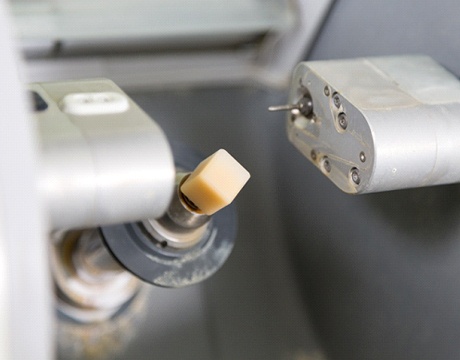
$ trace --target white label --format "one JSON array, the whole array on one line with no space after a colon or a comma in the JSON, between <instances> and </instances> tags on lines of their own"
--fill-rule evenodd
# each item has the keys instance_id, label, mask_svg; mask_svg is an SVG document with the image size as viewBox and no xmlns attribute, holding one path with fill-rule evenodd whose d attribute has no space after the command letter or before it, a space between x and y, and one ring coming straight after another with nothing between
<instances>
[{"instance_id":1,"label":"white label","mask_svg":"<svg viewBox=\"0 0 460 360\"><path fill-rule=\"evenodd\" d=\"M121 94L114 92L94 92L92 93L75 93L66 95L62 100L60 106L62 111L69 114L82 116L89 115L98 115L120 113L127 111L129 108L128 98Z\"/></svg>"}]
</instances>

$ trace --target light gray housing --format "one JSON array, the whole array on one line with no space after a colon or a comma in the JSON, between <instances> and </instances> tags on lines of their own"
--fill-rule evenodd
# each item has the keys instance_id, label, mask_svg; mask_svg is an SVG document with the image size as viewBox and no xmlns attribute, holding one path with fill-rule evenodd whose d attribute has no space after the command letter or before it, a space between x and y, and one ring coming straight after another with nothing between
<instances>
[{"instance_id":1,"label":"light gray housing","mask_svg":"<svg viewBox=\"0 0 460 360\"><path fill-rule=\"evenodd\" d=\"M66 82L33 84L29 88L38 93L48 105L47 110L35 112L41 143L41 186L51 225L53 229L81 228L143 220L149 218L158 218L164 213L169 205L174 186L175 170L172 154L166 138L160 127L111 81L103 79Z\"/></svg>"},{"instance_id":2,"label":"light gray housing","mask_svg":"<svg viewBox=\"0 0 460 360\"><path fill-rule=\"evenodd\" d=\"M297 103L302 96L312 97L313 113L306 117L295 111L287 117L287 130L290 141L343 191L350 193L366 193L460 182L460 81L428 56L396 56L391 57L362 58L349 60L316 61L300 63L295 70L291 86L290 103ZM346 123L341 126L339 121L344 115Z\"/></svg>"}]
</instances>

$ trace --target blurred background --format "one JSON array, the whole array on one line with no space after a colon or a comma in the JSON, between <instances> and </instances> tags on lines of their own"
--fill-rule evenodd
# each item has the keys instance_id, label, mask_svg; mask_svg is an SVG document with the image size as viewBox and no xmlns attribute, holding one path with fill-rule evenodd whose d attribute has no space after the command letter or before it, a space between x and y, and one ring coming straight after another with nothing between
<instances>
[{"instance_id":1,"label":"blurred background","mask_svg":"<svg viewBox=\"0 0 460 360\"><path fill-rule=\"evenodd\" d=\"M205 155L224 147L250 171L252 178L237 200L239 229L235 249L224 267L207 282L180 290L149 287L128 312L112 323L81 326L69 323L60 324L58 358L163 359L286 359L300 360L349 359L458 359L460 351L460 186L452 185L359 196L344 195L318 171L286 140L284 114L266 112L269 105L286 104L290 72L298 61L416 53L429 55L458 76L460 72L460 8L457 0L421 1L374 0L322 1L241 0L228 2L218 0L132 1L11 0L11 6L21 49L25 59L25 80L36 81L106 77L115 81L162 127L171 142L183 143Z\"/></svg>"}]
</instances>

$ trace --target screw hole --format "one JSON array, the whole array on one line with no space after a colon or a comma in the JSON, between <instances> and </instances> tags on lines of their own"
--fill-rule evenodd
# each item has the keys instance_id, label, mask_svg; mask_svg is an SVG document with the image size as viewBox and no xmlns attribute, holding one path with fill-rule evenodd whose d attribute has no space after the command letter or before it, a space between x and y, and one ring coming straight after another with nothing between
<instances>
[{"instance_id":1,"label":"screw hole","mask_svg":"<svg viewBox=\"0 0 460 360\"><path fill-rule=\"evenodd\" d=\"M322 166L325 172L330 173L331 171L331 164L328 158L327 157L323 157L322 162Z\"/></svg>"},{"instance_id":2,"label":"screw hole","mask_svg":"<svg viewBox=\"0 0 460 360\"><path fill-rule=\"evenodd\" d=\"M341 100L339 95L336 91L336 93L334 93L332 97L334 105L338 110L341 106Z\"/></svg>"},{"instance_id":3,"label":"screw hole","mask_svg":"<svg viewBox=\"0 0 460 360\"><path fill-rule=\"evenodd\" d=\"M317 155L315 151L316 150L312 150L310 154L312 160L315 161L317 160Z\"/></svg>"}]
</instances>

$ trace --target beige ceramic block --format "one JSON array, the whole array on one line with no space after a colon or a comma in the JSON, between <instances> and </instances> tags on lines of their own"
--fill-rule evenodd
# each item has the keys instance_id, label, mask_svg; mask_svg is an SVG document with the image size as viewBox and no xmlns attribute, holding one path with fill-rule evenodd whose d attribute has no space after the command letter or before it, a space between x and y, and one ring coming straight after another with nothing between
<instances>
[{"instance_id":1,"label":"beige ceramic block","mask_svg":"<svg viewBox=\"0 0 460 360\"><path fill-rule=\"evenodd\" d=\"M181 186L182 193L198 207L204 214L211 215L231 203L249 179L250 175L248 171L233 158L227 151L220 149L215 153L202 161Z\"/></svg>"}]
</instances>

